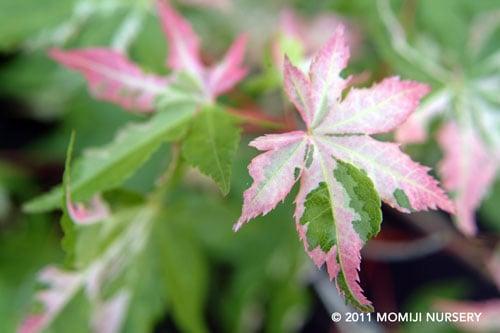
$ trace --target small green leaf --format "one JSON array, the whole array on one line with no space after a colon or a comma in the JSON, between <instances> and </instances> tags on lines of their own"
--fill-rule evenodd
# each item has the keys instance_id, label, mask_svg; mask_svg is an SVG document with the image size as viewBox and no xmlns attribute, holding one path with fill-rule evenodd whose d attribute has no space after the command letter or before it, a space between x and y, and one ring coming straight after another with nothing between
<instances>
[{"instance_id":1,"label":"small green leaf","mask_svg":"<svg viewBox=\"0 0 500 333\"><path fill-rule=\"evenodd\" d=\"M99 149L89 150L74 163L74 172L72 172L72 194L75 201L85 201L98 192L114 188L119 185L134 173L140 166L144 164L163 142L176 139L182 132L180 131L191 117L195 110L196 106L190 102L180 104L171 104L168 109L159 112L146 122L127 126L119 132L114 141ZM47 211L59 207L63 192L60 185L48 193L29 201L24 207L25 211L33 213Z\"/></svg>"},{"instance_id":2,"label":"small green leaf","mask_svg":"<svg viewBox=\"0 0 500 333\"><path fill-rule=\"evenodd\" d=\"M222 109L216 106L209 106L201 110L194 120L182 148L184 158L192 165L199 168L201 172L213 178L224 195L228 193L230 189L230 182L232 165L233 159L237 149L240 138L240 130L235 124L233 117L224 112Z\"/></svg>"},{"instance_id":3,"label":"small green leaf","mask_svg":"<svg viewBox=\"0 0 500 333\"><path fill-rule=\"evenodd\" d=\"M63 1L53 0L30 0L26 1L8 0L2 0L0 3L0 29L2 32L0 36L0 49L7 50L15 47L24 40L52 27L54 28L70 16L75 2L74 0ZM23 17L27 20L19 23L19 17Z\"/></svg>"},{"instance_id":4,"label":"small green leaf","mask_svg":"<svg viewBox=\"0 0 500 333\"><path fill-rule=\"evenodd\" d=\"M128 273L127 286L132 292L129 308L124 320L121 333L144 333L153 332L156 323L160 321L165 314L167 305L167 295L166 288L163 284L162 270L160 266L161 258L158 254L158 246L153 242L149 242L144 250L131 265Z\"/></svg>"},{"instance_id":5,"label":"small green leaf","mask_svg":"<svg viewBox=\"0 0 500 333\"><path fill-rule=\"evenodd\" d=\"M155 223L155 228L153 235L157 244L157 248L159 252L161 272L164 281L167 294L172 307L174 319L181 329L181 331L199 333L207 332L204 322L203 313L203 307L207 286L207 265L202 251L189 233L185 230L173 223L169 215L162 214Z\"/></svg>"}]
</instances>

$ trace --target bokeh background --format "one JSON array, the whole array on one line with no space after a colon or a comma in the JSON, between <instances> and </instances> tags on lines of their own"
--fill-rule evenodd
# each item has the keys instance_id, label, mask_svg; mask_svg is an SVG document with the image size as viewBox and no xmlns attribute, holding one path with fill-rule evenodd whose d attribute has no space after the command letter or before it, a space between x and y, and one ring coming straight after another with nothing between
<instances>
[{"instance_id":1,"label":"bokeh background","mask_svg":"<svg viewBox=\"0 0 500 333\"><path fill-rule=\"evenodd\" d=\"M169 73L163 64L168 50L151 0L0 0L0 332L15 332L23 318L33 307L33 294L42 287L37 283L37 272L48 264L64 265L59 213L27 214L21 204L61 182L66 149L71 131L76 130L75 157L90 147L99 147L112 140L117 130L126 123L143 119L116 106L92 99L82 77L61 67L47 56L47 50L55 45L64 48L107 46L124 51L147 71ZM330 312L349 310L324 272L315 268L305 254L297 236L292 216L292 196L269 215L257 219L235 234L230 228L240 213L243 191L251 184L246 165L257 152L247 147L248 140L269 130L247 125L233 168L231 191L227 197L222 197L212 182L190 169L171 195L169 211L170 235L165 244L150 250L141 262L169 260L170 271L165 274L140 272L137 285L141 293L129 310L122 331L132 332L451 332L464 330L447 324L417 323L359 323L353 326L332 323ZM293 108L284 101L279 70L279 52L284 49L305 56L316 49L333 31L332 25L342 22L347 25L353 56L347 74L357 73L358 85L367 85L393 74L426 82L438 90L444 85L429 75L425 62L436 63L458 75L444 79L450 85L481 72L494 78L491 89L499 92L500 0L410 0L389 2L390 12L404 30L410 44L424 56L423 62L402 57L394 40L396 32L384 22L383 4L370 0L274 1L236 0L184 0L174 2L175 6L193 25L202 40L203 57L209 62L219 57L238 33L246 32L251 36L246 59L252 71L247 79L222 101L236 108L288 124L293 116ZM449 216L441 212L416 213L407 216L385 207L381 234L365 246L360 276L363 288L378 312L407 311L433 311L436 301L444 299L482 301L500 297L494 277L485 264L495 251L500 231L500 183L496 180L476 213L479 232L477 237L464 237ZM169 161L169 147L165 146L123 185L123 190L140 194L147 194ZM443 155L432 132L441 124L439 119L431 123L429 140L404 147L415 160L435 168ZM57 320L53 332L87 332L85 312L76 300ZM300 22L302 39L290 39L290 22ZM474 66L496 53L496 63L484 70ZM491 112L499 114L500 109L493 99Z\"/></svg>"}]
</instances>

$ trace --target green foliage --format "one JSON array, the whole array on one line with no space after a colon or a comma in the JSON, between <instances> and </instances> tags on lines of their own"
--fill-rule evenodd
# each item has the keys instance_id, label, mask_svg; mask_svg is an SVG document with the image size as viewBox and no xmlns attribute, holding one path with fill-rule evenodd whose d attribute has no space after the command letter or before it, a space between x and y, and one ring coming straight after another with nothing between
<instances>
[{"instance_id":1,"label":"green foliage","mask_svg":"<svg viewBox=\"0 0 500 333\"><path fill-rule=\"evenodd\" d=\"M216 106L203 107L193 121L190 129L183 143L182 149L184 158L192 165L199 168L201 172L213 178L224 195L228 193L230 189L230 184L232 163L240 140L240 130L236 127L235 120L222 109Z\"/></svg>"},{"instance_id":2,"label":"green foliage","mask_svg":"<svg viewBox=\"0 0 500 333\"><path fill-rule=\"evenodd\" d=\"M204 306L207 290L207 264L199 245L187 231L170 221L173 214L167 213L158 217L154 233L156 241L156 246L160 253L160 263L161 270L160 274L166 290L175 320L184 331L196 333L208 332L203 314L204 310Z\"/></svg>"},{"instance_id":3,"label":"green foliage","mask_svg":"<svg viewBox=\"0 0 500 333\"><path fill-rule=\"evenodd\" d=\"M0 87L4 93L21 99L33 109L33 114L38 117L44 119L50 119L55 117L62 112L65 107L70 100L71 95L78 89L79 83L78 77L72 73L63 70L47 57L46 52L36 51L28 55L23 54L13 59L3 66L2 71L0 71Z\"/></svg>"},{"instance_id":4,"label":"green foliage","mask_svg":"<svg viewBox=\"0 0 500 333\"><path fill-rule=\"evenodd\" d=\"M26 1L4 0L0 2L0 49L9 49L15 47L23 41L44 29L51 28L55 26L71 14L75 0L70 0L62 2L57 0L42 0ZM23 24L19 24L19 17L23 18Z\"/></svg>"},{"instance_id":5,"label":"green foliage","mask_svg":"<svg viewBox=\"0 0 500 333\"><path fill-rule=\"evenodd\" d=\"M196 81L188 73L178 73L156 102L158 112L147 116L127 113L108 103L94 100L79 75L63 69L47 56L47 48L115 47L140 65L146 73L170 74L165 62L167 48L151 0L1 0L0 5L0 93L8 120L1 125L0 133L14 132L9 138L29 138L13 150L0 152L0 332L15 332L28 313L41 304L33 304L34 295L45 287L36 284L37 271L54 262L73 274L84 276L99 263L103 265L98 301L87 293L88 281L83 283L45 332L92 332L92 319L100 304L123 292L129 296L119 332L136 333L157 331L208 332L298 332L309 318L310 309L322 307L311 288L310 267L292 222L293 203L289 198L274 211L235 234L230 230L240 211L241 194L250 182L246 165L256 152L245 147L258 126L240 126L222 103L228 103L240 112L256 109L279 119L290 110L280 96L282 76L270 49L279 45L298 64L306 52L299 41L282 36L276 29L282 2L237 1L228 12L176 3L204 38L203 60L209 63L221 54L235 34L250 29L251 45L246 59L253 69L238 91L207 105ZM293 1L293 7L309 20L321 14L337 14L349 17L364 32L363 43L352 55L354 66L366 69L372 82L390 73L432 84L435 89L465 87L465 91L476 92L476 78L498 75L498 66L483 63L500 48L500 27L494 28L480 47L469 47L470 28L487 22L482 15L499 10L497 0L390 1L390 7L405 30L410 46L419 52L418 62L396 49L392 33L379 13L378 1L342 0L321 2ZM363 243L379 233L381 217L380 200L369 177L351 165L340 162L332 175L350 199L348 207L360 216L352 224ZM301 223L308 224L307 235L310 249L328 250L338 242L331 199L325 182L308 195ZM84 202L99 193L110 206L111 214L106 220L90 225L78 225L68 216L64 202L69 189L75 202ZM399 311L428 312L436 298L459 298L466 286L446 282L418 290ZM500 189L497 181L479 212L481 225L492 232L499 232L498 205ZM427 143L405 148L423 164L435 166L442 155L432 137ZM456 332L450 325L405 323L400 329L405 332ZM222 198L201 178L185 173L187 163L212 178L226 197ZM60 177L67 148L62 185L28 202L22 214L20 204L34 197ZM342 269L336 280L348 299L355 304ZM400 206L411 208L406 192L397 189L393 194ZM498 97L481 93L496 115L498 108ZM444 80L434 75L436 66L455 75ZM484 111L473 99L473 122ZM54 223L59 215L41 214L62 207L61 224ZM137 25L127 34L126 21L135 18ZM75 129L78 138L68 144L68 134ZM373 294L382 305L389 294ZM314 152L305 153L309 168ZM241 127L250 134L240 141ZM17 124L17 120L29 122L26 126ZM82 3L91 7L78 11ZM324 316L319 310L313 318Z\"/></svg>"},{"instance_id":6,"label":"green foliage","mask_svg":"<svg viewBox=\"0 0 500 333\"><path fill-rule=\"evenodd\" d=\"M0 326L0 332L15 332L17 327L29 309L36 286L36 272L48 263L61 260L62 256L60 249L58 236L46 216L25 216L18 220L15 228L4 229L0 235L0 296L0 311L1 315Z\"/></svg>"},{"instance_id":7,"label":"green foliage","mask_svg":"<svg viewBox=\"0 0 500 333\"><path fill-rule=\"evenodd\" d=\"M95 192L111 189L119 185L150 157L152 153L158 149L163 142L174 140L180 135L179 131L191 117L195 109L193 104L175 104L171 109L163 110L145 122L131 124L122 129L113 142L102 148L87 151L85 155L75 162L71 188L73 199L77 201L88 200ZM62 193L61 187L57 187L47 194L28 202L25 206L26 212L41 212L53 209L58 207Z\"/></svg>"}]
</instances>

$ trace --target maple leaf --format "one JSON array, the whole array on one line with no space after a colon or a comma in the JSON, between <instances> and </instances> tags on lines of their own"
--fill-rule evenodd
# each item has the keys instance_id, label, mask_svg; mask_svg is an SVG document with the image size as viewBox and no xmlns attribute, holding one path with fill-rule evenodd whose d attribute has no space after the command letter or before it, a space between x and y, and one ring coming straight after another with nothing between
<instances>
[{"instance_id":1,"label":"maple leaf","mask_svg":"<svg viewBox=\"0 0 500 333\"><path fill-rule=\"evenodd\" d=\"M340 26L329 40L314 56L307 76L294 66L286 56L284 66L284 84L286 92L302 117L307 129L280 134L265 135L252 141L250 145L264 152L252 160L249 166L249 172L254 181L251 187L245 191L242 213L233 229L237 230L250 219L269 212L288 195L296 181L300 180L300 188L296 198L295 220L297 228L306 250L318 267L326 263L330 279L336 278L338 288L352 304L362 310L368 311L372 310L370 302L363 294L359 284L360 251L364 243L378 232L381 220L380 199L402 212L440 208L453 213L453 206L436 181L427 173L429 169L414 162L394 144L373 139L369 135L390 131L405 121L418 105L419 101L429 90L428 86L412 81L403 81L396 77L389 78L367 89L352 89L342 101L342 91L348 82L339 75L348 63L349 51L344 36L344 27Z\"/></svg>"},{"instance_id":2,"label":"maple leaf","mask_svg":"<svg viewBox=\"0 0 500 333\"><path fill-rule=\"evenodd\" d=\"M457 208L456 223L459 230L465 235L472 236L478 233L474 215L495 180L496 175L500 167L500 154L498 149L494 148L495 144L487 144L478 130L469 121L457 123L454 119L448 119L439 127L437 139L445 157L440 161L438 170L446 190L453 194L453 199ZM423 108L409 118L398 131L396 137L401 143L420 143L426 141L428 123L435 117L449 108L450 98L446 95L442 94L434 100L427 102L428 107ZM481 106L480 100L474 98L474 105ZM487 113L482 110L482 117L486 119ZM481 119L484 123L489 120Z\"/></svg>"},{"instance_id":3,"label":"maple leaf","mask_svg":"<svg viewBox=\"0 0 500 333\"><path fill-rule=\"evenodd\" d=\"M451 195L457 208L457 213L454 219L459 230L467 236L475 235L477 231L474 215L495 180L500 164L500 120L498 92L500 67L497 60L499 53L494 51L487 56L478 56L489 49L487 41L498 26L497 14L493 13L476 14L471 21L469 40L464 45L463 54L469 54L472 60L466 62L460 61L451 65L441 59L428 56L432 48L424 48L424 44L412 44L405 34L405 30L394 14L388 0L377 0L376 4L395 54L409 64L412 72L420 72L438 85L436 92L424 100L422 104L395 133L396 140L404 144L425 142L428 138L428 133L434 120L440 118L441 122L437 123L438 141L445 157L439 164L438 170L444 187ZM439 43L432 43L437 49L437 54L447 54L450 50L440 49ZM417 33L416 40L425 38Z\"/></svg>"},{"instance_id":4,"label":"maple leaf","mask_svg":"<svg viewBox=\"0 0 500 333\"><path fill-rule=\"evenodd\" d=\"M460 129L456 123L450 121L441 128L438 135L438 141L444 152L444 157L439 166L439 170L442 178L443 184L448 190L455 193L456 214L458 222L457 226L465 235L474 235L478 231L474 219L474 214L484 196L493 182L499 165L499 159L489 152L482 140L472 127L470 127Z\"/></svg>"},{"instance_id":5,"label":"maple leaf","mask_svg":"<svg viewBox=\"0 0 500 333\"><path fill-rule=\"evenodd\" d=\"M95 98L115 103L128 110L143 112L153 111L155 107L155 99L165 91L167 86L181 72L187 72L196 82L200 89L203 100L211 103L216 97L229 90L245 77L247 70L242 65L246 43L246 37L242 35L232 44L222 61L210 67L206 67L201 61L198 38L189 23L180 16L166 1L158 0L157 5L162 27L168 41L169 47L168 66L174 71L170 77L163 77L145 73L136 65L129 60L120 52L104 48L93 48L65 51L58 49L50 50L50 56L57 61L67 67L83 74L88 82L91 92Z\"/></svg>"},{"instance_id":6,"label":"maple leaf","mask_svg":"<svg viewBox=\"0 0 500 333\"><path fill-rule=\"evenodd\" d=\"M69 196L70 191L67 191L67 196L68 196L66 204L67 210L71 220L78 224L90 224L98 222L103 220L109 217L110 213L109 208L99 195L94 196L90 201L88 205L84 205L83 203L74 203Z\"/></svg>"},{"instance_id":7,"label":"maple leaf","mask_svg":"<svg viewBox=\"0 0 500 333\"><path fill-rule=\"evenodd\" d=\"M44 331L60 314L75 295L82 289L82 285L86 288L85 292L95 298L98 296L96 281L98 281L97 271L87 275L77 272L65 271L54 266L47 266L38 275L38 281L47 287L36 294L36 298L43 307L43 311L27 316L23 321L18 329L18 333L35 333ZM91 323L92 331L98 333L112 333L119 332L130 298L129 293L125 291L121 291L106 301L99 300L92 313L92 321Z\"/></svg>"},{"instance_id":8,"label":"maple leaf","mask_svg":"<svg viewBox=\"0 0 500 333\"><path fill-rule=\"evenodd\" d=\"M70 295L72 296L77 292L80 282L80 277L76 275L62 271L54 267L50 266L39 273L39 281L48 285L49 288L37 294L37 300L41 302L44 307L44 311L41 313L31 315L25 318L18 331L21 333L28 333L41 331L53 320L56 313L61 311Z\"/></svg>"},{"instance_id":9,"label":"maple leaf","mask_svg":"<svg viewBox=\"0 0 500 333\"><path fill-rule=\"evenodd\" d=\"M42 307L35 313L31 313L24 319L19 328L19 332L26 333L35 333L44 331L52 326L56 320L61 317L70 302L82 292L91 307L91 321L92 331L105 333L119 332L121 326L129 307L129 298L137 291L123 284L111 296L103 292L105 284L116 283L118 277L127 275L133 270L134 266L141 258L142 253L147 250L147 241L157 217L157 211L149 207L135 207L128 210L124 210L115 215L110 215L101 226L106 225L105 229L99 229L99 236L94 238L95 246L101 250L88 258L89 253L79 252L79 258L71 270L48 266L39 273L38 280L45 286L36 293L35 297ZM80 235L73 235L73 243L77 237L81 237L86 230L95 236L93 232L88 229L80 229ZM118 236L111 239L106 236L107 232L116 232ZM77 251L89 251L78 247L73 245ZM113 228L119 228L120 232Z\"/></svg>"},{"instance_id":10,"label":"maple leaf","mask_svg":"<svg viewBox=\"0 0 500 333\"><path fill-rule=\"evenodd\" d=\"M272 50L273 60L277 67L281 69L283 65L284 54L286 53L292 61L297 62L300 68L308 65L311 55L326 42L328 37L323 33L326 31L332 31L339 25L346 26L345 37L351 51L359 49L361 42L361 33L356 27L352 25L344 18L336 15L328 14L321 14L315 17L311 20L307 20L300 16L291 8L287 8L281 11L279 19L279 35L277 39L273 41Z\"/></svg>"},{"instance_id":11,"label":"maple leaf","mask_svg":"<svg viewBox=\"0 0 500 333\"><path fill-rule=\"evenodd\" d=\"M167 78L144 73L139 67L128 60L120 53L111 49L95 48L65 51L57 49L52 49L49 54L62 65L82 73L88 82L90 91L96 99L102 99L119 105L125 109L146 112L153 110L154 102L155 97L163 91L168 81Z\"/></svg>"}]
</instances>

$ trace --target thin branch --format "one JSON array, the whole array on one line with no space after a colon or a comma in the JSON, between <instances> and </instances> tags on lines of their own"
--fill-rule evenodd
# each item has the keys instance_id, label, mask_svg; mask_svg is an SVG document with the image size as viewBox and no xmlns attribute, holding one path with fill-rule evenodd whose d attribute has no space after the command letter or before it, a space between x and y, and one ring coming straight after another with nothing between
<instances>
[{"instance_id":1,"label":"thin branch","mask_svg":"<svg viewBox=\"0 0 500 333\"><path fill-rule=\"evenodd\" d=\"M153 191L150 196L151 202L160 202L165 195L169 190L175 177L178 173L181 163L181 153L180 144L177 142L172 144L171 149L171 160L164 174L160 176L155 185L155 189Z\"/></svg>"},{"instance_id":2,"label":"thin branch","mask_svg":"<svg viewBox=\"0 0 500 333\"><path fill-rule=\"evenodd\" d=\"M249 115L251 114L236 111L232 109L228 108L228 113L230 114L242 122L249 124L258 126L264 128L274 130L283 130L287 128L286 124L277 122L271 120L263 119L257 116Z\"/></svg>"}]
</instances>

